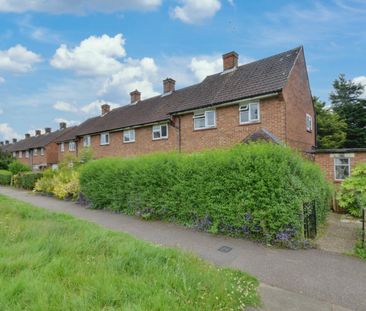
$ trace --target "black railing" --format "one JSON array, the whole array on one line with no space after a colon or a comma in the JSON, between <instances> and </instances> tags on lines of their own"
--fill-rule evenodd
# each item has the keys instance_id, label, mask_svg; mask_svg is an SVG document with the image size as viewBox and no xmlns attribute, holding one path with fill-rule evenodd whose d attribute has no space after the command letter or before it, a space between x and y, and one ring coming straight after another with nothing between
<instances>
[{"instance_id":1,"label":"black railing","mask_svg":"<svg viewBox=\"0 0 366 311\"><path fill-rule=\"evenodd\" d=\"M314 201L313 202L305 203L303 205L304 225L304 235L305 239L314 239L317 235L317 224L316 209L316 205Z\"/></svg>"}]
</instances>

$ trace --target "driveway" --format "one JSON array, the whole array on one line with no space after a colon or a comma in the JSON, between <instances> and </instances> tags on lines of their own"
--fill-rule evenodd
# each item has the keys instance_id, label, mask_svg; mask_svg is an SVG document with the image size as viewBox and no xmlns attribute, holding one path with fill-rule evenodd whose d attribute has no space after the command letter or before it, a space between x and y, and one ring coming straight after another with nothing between
<instances>
[{"instance_id":1,"label":"driveway","mask_svg":"<svg viewBox=\"0 0 366 311\"><path fill-rule=\"evenodd\" d=\"M91 221L111 229L130 233L138 238L167 246L178 247L196 254L209 261L221 266L233 267L254 274L261 282L260 292L264 303L263 310L274 311L283 311L287 310L296 311L349 310L366 311L366 262L356 258L335 253L319 250L286 250L267 247L245 240L220 236L199 232L176 225L157 221L144 221L135 217L99 210L86 209L71 202L60 201L52 198L40 196L10 188L0 187L0 194L7 195L53 211L68 213L80 218ZM217 250L224 245L232 249L225 253Z\"/></svg>"}]
</instances>

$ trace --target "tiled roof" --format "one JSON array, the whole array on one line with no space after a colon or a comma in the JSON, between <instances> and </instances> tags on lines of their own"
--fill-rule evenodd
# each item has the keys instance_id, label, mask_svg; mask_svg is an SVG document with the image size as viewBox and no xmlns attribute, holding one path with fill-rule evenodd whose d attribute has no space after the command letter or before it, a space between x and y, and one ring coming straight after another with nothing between
<instances>
[{"instance_id":1,"label":"tiled roof","mask_svg":"<svg viewBox=\"0 0 366 311\"><path fill-rule=\"evenodd\" d=\"M39 148L44 147L50 143L54 142L56 139L62 135L67 133L73 129L75 129L75 127L68 127L70 128L62 129L47 134L43 134L38 136L32 136L32 137L21 140L16 143L7 145L7 151L11 152L16 151L29 150L27 149Z\"/></svg>"},{"instance_id":2,"label":"tiled roof","mask_svg":"<svg viewBox=\"0 0 366 311\"><path fill-rule=\"evenodd\" d=\"M200 83L184 88L175 91L169 95L161 96L157 96L144 100L138 102L137 104L124 106L114 109L105 115L91 118L80 124L77 129L62 137L58 141L65 141L73 139L78 136L153 123L161 121L169 120L171 114L202 108L223 103L272 93L280 91L285 85L290 72L294 64L298 54L302 51L302 46L261 60L240 66L235 70L228 72L215 74L207 77Z\"/></svg>"}]
</instances>

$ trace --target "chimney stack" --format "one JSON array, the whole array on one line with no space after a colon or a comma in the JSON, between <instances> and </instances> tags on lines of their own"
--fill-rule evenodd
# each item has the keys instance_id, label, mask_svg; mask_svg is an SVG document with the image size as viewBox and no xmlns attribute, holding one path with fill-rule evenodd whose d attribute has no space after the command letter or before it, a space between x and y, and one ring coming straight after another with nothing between
<instances>
[{"instance_id":1,"label":"chimney stack","mask_svg":"<svg viewBox=\"0 0 366 311\"><path fill-rule=\"evenodd\" d=\"M66 122L60 122L59 125L60 130L66 129Z\"/></svg>"},{"instance_id":2,"label":"chimney stack","mask_svg":"<svg viewBox=\"0 0 366 311\"><path fill-rule=\"evenodd\" d=\"M0 146L3 146L4 144L4 142L2 140L0 143Z\"/></svg>"},{"instance_id":3,"label":"chimney stack","mask_svg":"<svg viewBox=\"0 0 366 311\"><path fill-rule=\"evenodd\" d=\"M51 128L47 127L46 129L45 127L45 133L47 134L51 133Z\"/></svg>"},{"instance_id":4,"label":"chimney stack","mask_svg":"<svg viewBox=\"0 0 366 311\"><path fill-rule=\"evenodd\" d=\"M130 93L131 100L131 104L136 103L141 100L141 94L137 89L135 90L134 91Z\"/></svg>"},{"instance_id":5,"label":"chimney stack","mask_svg":"<svg viewBox=\"0 0 366 311\"><path fill-rule=\"evenodd\" d=\"M28 133L25 134L25 139L31 138L29 137L32 136Z\"/></svg>"},{"instance_id":6,"label":"chimney stack","mask_svg":"<svg viewBox=\"0 0 366 311\"><path fill-rule=\"evenodd\" d=\"M165 78L167 79L163 80L163 88L164 94L168 94L175 91L175 83L176 81L174 79L170 78Z\"/></svg>"},{"instance_id":7,"label":"chimney stack","mask_svg":"<svg viewBox=\"0 0 366 311\"><path fill-rule=\"evenodd\" d=\"M232 52L227 53L222 56L223 60L223 70L226 71L232 69L234 69L238 67L238 55L236 52L232 51Z\"/></svg>"},{"instance_id":8,"label":"chimney stack","mask_svg":"<svg viewBox=\"0 0 366 311\"><path fill-rule=\"evenodd\" d=\"M9 140L5 140L5 145L8 145L9 144Z\"/></svg>"},{"instance_id":9,"label":"chimney stack","mask_svg":"<svg viewBox=\"0 0 366 311\"><path fill-rule=\"evenodd\" d=\"M15 139L14 137L12 140L13 143L16 143L17 141L16 137Z\"/></svg>"},{"instance_id":10,"label":"chimney stack","mask_svg":"<svg viewBox=\"0 0 366 311\"><path fill-rule=\"evenodd\" d=\"M40 136L41 134L41 130L36 130L35 133L36 136Z\"/></svg>"},{"instance_id":11,"label":"chimney stack","mask_svg":"<svg viewBox=\"0 0 366 311\"><path fill-rule=\"evenodd\" d=\"M110 112L110 105L106 104L102 104L104 105L101 105L101 110L102 116Z\"/></svg>"}]
</instances>

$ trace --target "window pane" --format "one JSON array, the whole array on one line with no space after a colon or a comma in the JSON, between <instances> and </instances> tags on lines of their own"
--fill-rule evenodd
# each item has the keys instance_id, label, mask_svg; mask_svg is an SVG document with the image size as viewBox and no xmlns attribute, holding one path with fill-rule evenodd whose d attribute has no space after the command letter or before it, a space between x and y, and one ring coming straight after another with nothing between
<instances>
[{"instance_id":1,"label":"window pane","mask_svg":"<svg viewBox=\"0 0 366 311\"><path fill-rule=\"evenodd\" d=\"M162 125L161 128L161 136L163 137L167 137L167 125Z\"/></svg>"},{"instance_id":2,"label":"window pane","mask_svg":"<svg viewBox=\"0 0 366 311\"><path fill-rule=\"evenodd\" d=\"M160 138L160 131L154 131L153 134L154 139L156 139Z\"/></svg>"},{"instance_id":3,"label":"window pane","mask_svg":"<svg viewBox=\"0 0 366 311\"><path fill-rule=\"evenodd\" d=\"M204 128L205 126L205 121L204 117L199 117L201 118L195 118L194 121L194 127L195 129Z\"/></svg>"},{"instance_id":4,"label":"window pane","mask_svg":"<svg viewBox=\"0 0 366 311\"><path fill-rule=\"evenodd\" d=\"M105 137L105 142L108 143L109 143L109 134L106 134Z\"/></svg>"},{"instance_id":5,"label":"window pane","mask_svg":"<svg viewBox=\"0 0 366 311\"><path fill-rule=\"evenodd\" d=\"M207 110L206 115L207 120L206 120L208 128L209 127L211 127L215 126L215 111L208 111Z\"/></svg>"},{"instance_id":6,"label":"window pane","mask_svg":"<svg viewBox=\"0 0 366 311\"><path fill-rule=\"evenodd\" d=\"M131 141L135 141L135 130L131 130L130 133L130 137Z\"/></svg>"},{"instance_id":7,"label":"window pane","mask_svg":"<svg viewBox=\"0 0 366 311\"><path fill-rule=\"evenodd\" d=\"M348 177L349 175L349 167L347 166L336 166L335 171L336 175L336 179L341 180L342 180Z\"/></svg>"},{"instance_id":8,"label":"window pane","mask_svg":"<svg viewBox=\"0 0 366 311\"><path fill-rule=\"evenodd\" d=\"M240 123L250 122L249 121L249 111L241 111L240 114Z\"/></svg>"},{"instance_id":9,"label":"window pane","mask_svg":"<svg viewBox=\"0 0 366 311\"><path fill-rule=\"evenodd\" d=\"M259 118L258 104L251 104L250 107L250 114L252 122L254 120L258 120Z\"/></svg>"}]
</instances>

